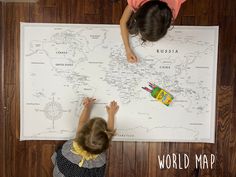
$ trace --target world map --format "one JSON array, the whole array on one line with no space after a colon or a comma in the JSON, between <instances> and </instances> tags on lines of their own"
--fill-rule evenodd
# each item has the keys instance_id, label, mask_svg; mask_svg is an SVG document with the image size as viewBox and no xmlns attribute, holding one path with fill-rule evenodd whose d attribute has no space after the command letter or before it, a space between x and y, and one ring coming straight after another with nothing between
<instances>
[{"instance_id":1,"label":"world map","mask_svg":"<svg viewBox=\"0 0 236 177\"><path fill-rule=\"evenodd\" d=\"M138 62L133 64L127 61L125 52L118 25L65 24L59 24L21 23L21 140L66 140L74 137L82 107L82 101L84 97L95 97L96 101L91 113L91 117L101 117L107 120L107 115L105 107L111 100L116 100L120 107L116 117L116 135L113 140L120 141L191 142L214 142L215 124L215 106L218 39L218 27L184 26L173 26L164 38L156 42L142 42L138 36L130 36L131 45L138 58ZM173 103L169 107L155 100L149 93L141 88L147 86L148 82L152 82L171 93L174 97Z\"/></svg>"}]
</instances>

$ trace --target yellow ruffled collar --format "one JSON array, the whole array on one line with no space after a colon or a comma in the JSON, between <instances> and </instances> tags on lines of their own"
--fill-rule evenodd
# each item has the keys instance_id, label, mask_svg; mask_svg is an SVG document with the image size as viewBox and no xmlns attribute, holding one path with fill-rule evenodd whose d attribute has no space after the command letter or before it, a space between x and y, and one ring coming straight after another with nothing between
<instances>
[{"instance_id":1,"label":"yellow ruffled collar","mask_svg":"<svg viewBox=\"0 0 236 177\"><path fill-rule=\"evenodd\" d=\"M71 152L77 155L79 155L83 158L82 159L79 164L79 167L83 167L82 166L85 160L91 160L96 159L98 155L95 155L88 152L82 149L83 148L79 145L78 144L77 142L73 141Z\"/></svg>"}]
</instances>

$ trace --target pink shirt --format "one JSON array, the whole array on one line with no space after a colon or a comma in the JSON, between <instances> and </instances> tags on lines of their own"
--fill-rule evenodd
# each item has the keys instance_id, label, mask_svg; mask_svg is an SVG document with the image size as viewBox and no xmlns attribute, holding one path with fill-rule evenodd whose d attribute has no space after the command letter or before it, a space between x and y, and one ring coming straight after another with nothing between
<instances>
[{"instance_id":1,"label":"pink shirt","mask_svg":"<svg viewBox=\"0 0 236 177\"><path fill-rule=\"evenodd\" d=\"M166 2L172 11L174 19L176 18L180 9L182 3L186 1L187 0L161 0L162 2ZM129 6L135 11L137 11L137 9L141 7L145 2L150 1L148 0L127 0Z\"/></svg>"}]
</instances>

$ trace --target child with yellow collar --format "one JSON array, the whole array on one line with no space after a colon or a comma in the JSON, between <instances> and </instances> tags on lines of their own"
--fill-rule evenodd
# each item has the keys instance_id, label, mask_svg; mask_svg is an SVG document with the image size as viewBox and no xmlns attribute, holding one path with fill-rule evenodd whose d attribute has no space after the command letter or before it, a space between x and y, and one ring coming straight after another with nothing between
<instances>
[{"instance_id":1,"label":"child with yellow collar","mask_svg":"<svg viewBox=\"0 0 236 177\"><path fill-rule=\"evenodd\" d=\"M53 177L72 177L76 176L85 177L89 176L104 177L105 173L106 161L106 151L112 138L114 134L114 123L115 115L119 108L119 107L115 101L112 101L109 106L106 106L107 111L108 115L108 119L107 123L103 118L98 118L89 119L91 109L95 99L91 98L85 98L83 101L83 110L80 116L79 123L77 130L77 134L75 139L67 141L64 145L53 154L52 159L54 164Z\"/></svg>"}]
</instances>

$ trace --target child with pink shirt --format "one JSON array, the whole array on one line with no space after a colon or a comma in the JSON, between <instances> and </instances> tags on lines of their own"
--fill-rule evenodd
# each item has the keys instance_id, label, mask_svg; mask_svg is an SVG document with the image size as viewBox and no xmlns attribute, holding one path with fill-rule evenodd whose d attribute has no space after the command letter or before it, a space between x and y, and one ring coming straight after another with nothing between
<instances>
[{"instance_id":1,"label":"child with pink shirt","mask_svg":"<svg viewBox=\"0 0 236 177\"><path fill-rule=\"evenodd\" d=\"M172 20L176 18L180 9L181 5L185 0L127 0L128 4L126 7L120 20L120 25L122 38L124 43L128 62L134 63L137 62L137 57L130 46L129 41L129 34L135 35L139 35L143 41L157 41L165 35L167 31L171 24Z\"/></svg>"}]
</instances>

